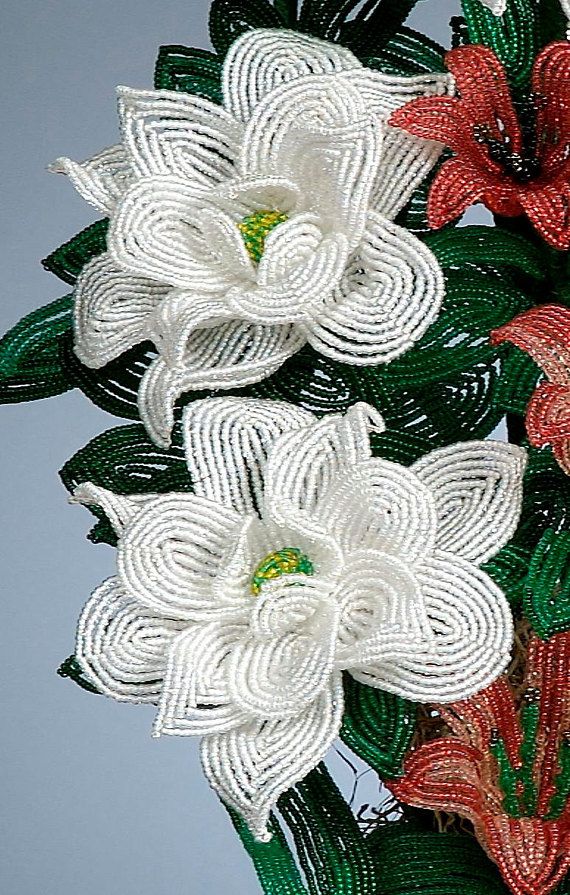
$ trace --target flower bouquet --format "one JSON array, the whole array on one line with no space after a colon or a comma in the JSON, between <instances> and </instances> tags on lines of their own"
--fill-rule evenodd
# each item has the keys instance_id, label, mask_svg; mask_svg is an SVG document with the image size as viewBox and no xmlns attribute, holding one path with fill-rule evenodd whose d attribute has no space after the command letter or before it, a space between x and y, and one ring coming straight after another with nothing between
<instances>
[{"instance_id":1,"label":"flower bouquet","mask_svg":"<svg viewBox=\"0 0 570 895\"><path fill-rule=\"evenodd\" d=\"M120 142L80 163L63 157L53 163L101 217L43 261L46 268L72 287L71 294L27 316L0 341L0 401L36 400L77 388L101 408L130 421L100 435L67 462L60 475L72 498L97 517L89 539L116 547L116 573L93 592L80 616L74 650L58 671L91 693L156 707L153 735L200 736L203 772L224 805L268 895L506 895L570 893L570 57L565 8L555 0L463 0L462 17L452 20L449 51L404 24L414 0L213 0L210 17L213 52L176 45L160 48L153 90L118 88ZM382 781L388 803L355 813L324 764L337 739ZM492 212L489 226L464 224L463 213L476 202ZM497 427L505 421L509 441L497 440Z\"/></svg>"}]
</instances>

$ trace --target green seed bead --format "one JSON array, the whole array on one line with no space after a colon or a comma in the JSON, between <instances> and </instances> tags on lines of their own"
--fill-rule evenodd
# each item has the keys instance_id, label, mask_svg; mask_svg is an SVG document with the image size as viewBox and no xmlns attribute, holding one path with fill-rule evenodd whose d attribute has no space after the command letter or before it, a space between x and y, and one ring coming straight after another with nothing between
<instances>
[{"instance_id":1,"label":"green seed bead","mask_svg":"<svg viewBox=\"0 0 570 895\"><path fill-rule=\"evenodd\" d=\"M265 242L268 235L274 228L288 220L288 215L276 209L274 210L261 210L245 217L238 225L248 252L251 258L255 263L259 263L263 255L265 248Z\"/></svg>"},{"instance_id":2,"label":"green seed bead","mask_svg":"<svg viewBox=\"0 0 570 895\"><path fill-rule=\"evenodd\" d=\"M314 567L309 558L299 548L287 547L271 553L262 560L256 568L251 579L251 590L254 595L258 595L263 584L268 581L276 579L284 575L297 574L314 575Z\"/></svg>"}]
</instances>

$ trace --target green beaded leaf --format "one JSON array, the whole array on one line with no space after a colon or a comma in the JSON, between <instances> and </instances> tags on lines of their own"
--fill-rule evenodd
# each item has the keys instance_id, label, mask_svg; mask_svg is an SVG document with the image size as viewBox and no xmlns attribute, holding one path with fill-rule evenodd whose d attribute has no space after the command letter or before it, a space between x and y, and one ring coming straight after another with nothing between
<instances>
[{"instance_id":1,"label":"green beaded leaf","mask_svg":"<svg viewBox=\"0 0 570 895\"><path fill-rule=\"evenodd\" d=\"M298 29L306 33L332 41L339 40L340 27L352 10L359 5L359 0L303 0L298 19Z\"/></svg>"},{"instance_id":2,"label":"green beaded leaf","mask_svg":"<svg viewBox=\"0 0 570 895\"><path fill-rule=\"evenodd\" d=\"M470 368L481 361L494 362L498 356L498 349L490 344L489 333L529 307L530 303L521 292L494 275L473 268L457 270L449 269L445 270L447 283L443 307L437 319L412 349L386 367L386 379L397 381L400 386L411 386L437 380Z\"/></svg>"},{"instance_id":3,"label":"green beaded leaf","mask_svg":"<svg viewBox=\"0 0 570 895\"><path fill-rule=\"evenodd\" d=\"M446 68L444 63L445 49L428 37L403 25L372 57L364 56L362 60L369 67L390 73L410 76L434 72L445 72Z\"/></svg>"},{"instance_id":4,"label":"green beaded leaf","mask_svg":"<svg viewBox=\"0 0 570 895\"><path fill-rule=\"evenodd\" d=\"M418 0L369 0L362 4L355 16L341 26L339 37L340 42L351 49L360 58L364 57L377 56L382 49L399 30L416 4Z\"/></svg>"},{"instance_id":5,"label":"green beaded leaf","mask_svg":"<svg viewBox=\"0 0 570 895\"><path fill-rule=\"evenodd\" d=\"M143 343L126 352L117 359L98 369L92 369L82 364L74 353L72 336L70 335L62 340L61 347L62 362L69 371L76 386L99 407L116 416L131 419L139 419L137 400L138 391L142 377L156 354L152 343Z\"/></svg>"},{"instance_id":6,"label":"green beaded leaf","mask_svg":"<svg viewBox=\"0 0 570 895\"><path fill-rule=\"evenodd\" d=\"M89 679L85 677L82 669L74 655L70 655L60 666L57 671L57 674L64 678L69 678L76 684L83 689L94 694L100 694L100 692L94 684Z\"/></svg>"},{"instance_id":7,"label":"green beaded leaf","mask_svg":"<svg viewBox=\"0 0 570 895\"><path fill-rule=\"evenodd\" d=\"M160 449L152 442L141 424L115 427L96 437L70 459L59 472L66 489L72 494L78 485L87 482L106 488L118 494L136 494L192 491L190 475L187 468L179 432L175 433L172 446L167 450ZM102 508L93 506L90 511L100 520L87 537L95 543L107 543L115 546L117 542L116 535Z\"/></svg>"},{"instance_id":8,"label":"green beaded leaf","mask_svg":"<svg viewBox=\"0 0 570 895\"><path fill-rule=\"evenodd\" d=\"M210 52L200 49L189 48L177 45L168 45L160 48L155 68L155 77L154 84L156 89L164 89L189 93L203 97L217 103L222 103L221 77L222 73L222 62L217 56Z\"/></svg>"},{"instance_id":9,"label":"green beaded leaf","mask_svg":"<svg viewBox=\"0 0 570 895\"><path fill-rule=\"evenodd\" d=\"M524 416L530 398L543 374L540 368L527 353L511 345L500 346L501 364L501 373L498 384L492 399L496 407L506 412Z\"/></svg>"},{"instance_id":10,"label":"green beaded leaf","mask_svg":"<svg viewBox=\"0 0 570 895\"><path fill-rule=\"evenodd\" d=\"M282 28L284 24L277 10L266 0L214 0L210 9L209 26L211 41L215 49L221 56L225 55L233 42L242 34L249 30L257 28Z\"/></svg>"},{"instance_id":11,"label":"green beaded leaf","mask_svg":"<svg viewBox=\"0 0 570 895\"><path fill-rule=\"evenodd\" d=\"M508 0L506 10L502 16L496 16L479 0L461 0L470 43L475 44L483 44L492 49L504 66L510 82L516 88L524 88L529 86L530 76L537 50L536 29L536 0Z\"/></svg>"},{"instance_id":12,"label":"green beaded leaf","mask_svg":"<svg viewBox=\"0 0 570 895\"><path fill-rule=\"evenodd\" d=\"M544 281L546 276L542 254L538 247L522 236L502 229L476 225L472 225L429 233L423 240L437 257L440 264L444 269L462 270L469 265L511 269L539 281Z\"/></svg>"},{"instance_id":13,"label":"green beaded leaf","mask_svg":"<svg viewBox=\"0 0 570 895\"><path fill-rule=\"evenodd\" d=\"M379 871L379 877L376 895L430 895L509 895L509 891L502 880L497 867L488 857L474 836L418 830L412 823L394 822L378 826L367 838L370 851L376 860Z\"/></svg>"},{"instance_id":14,"label":"green beaded leaf","mask_svg":"<svg viewBox=\"0 0 570 895\"><path fill-rule=\"evenodd\" d=\"M433 449L433 444L430 440L410 433L390 429L380 434L371 433L371 439L372 451L374 455L407 467Z\"/></svg>"},{"instance_id":15,"label":"green beaded leaf","mask_svg":"<svg viewBox=\"0 0 570 895\"><path fill-rule=\"evenodd\" d=\"M536 24L538 48L541 48L552 42L565 39L568 23L563 11L560 0L537 0Z\"/></svg>"},{"instance_id":16,"label":"green beaded leaf","mask_svg":"<svg viewBox=\"0 0 570 895\"><path fill-rule=\"evenodd\" d=\"M570 530L570 477L563 473L553 457L550 448L536 449L526 445L528 460L524 481L523 504L520 524L511 542L517 546L534 551L545 532L550 529L557 533Z\"/></svg>"},{"instance_id":17,"label":"green beaded leaf","mask_svg":"<svg viewBox=\"0 0 570 895\"><path fill-rule=\"evenodd\" d=\"M108 219L102 219L93 223L66 243L58 248L42 261L44 268L53 273L66 283L74 285L80 272L87 262L106 251L107 245L106 241L109 223Z\"/></svg>"},{"instance_id":18,"label":"green beaded leaf","mask_svg":"<svg viewBox=\"0 0 570 895\"><path fill-rule=\"evenodd\" d=\"M531 551L508 543L498 554L482 565L482 569L488 574L503 591L513 608L521 606L528 574L528 569Z\"/></svg>"},{"instance_id":19,"label":"green beaded leaf","mask_svg":"<svg viewBox=\"0 0 570 895\"><path fill-rule=\"evenodd\" d=\"M305 878L310 895L336 895L340 893L354 893L360 895L378 895L379 873L365 840L349 807L339 792L324 765L320 765L303 780L279 799L278 807L293 837L299 862Z\"/></svg>"},{"instance_id":20,"label":"green beaded leaf","mask_svg":"<svg viewBox=\"0 0 570 895\"><path fill-rule=\"evenodd\" d=\"M548 529L540 540L530 563L524 597L524 614L540 638L546 639L570 629L570 532Z\"/></svg>"},{"instance_id":21,"label":"green beaded leaf","mask_svg":"<svg viewBox=\"0 0 570 895\"><path fill-rule=\"evenodd\" d=\"M269 826L272 838L269 842L263 843L256 841L243 820L238 813L226 806L234 826L241 840L253 863L262 889L265 895L307 895L307 890L302 881L292 853L281 828L275 818L271 819Z\"/></svg>"},{"instance_id":22,"label":"green beaded leaf","mask_svg":"<svg viewBox=\"0 0 570 895\"><path fill-rule=\"evenodd\" d=\"M60 353L61 340L69 333L72 325L72 296L66 296L30 313L11 329L0 341L0 403L15 403L35 400L62 393L72 388L74 383L69 371L62 363Z\"/></svg>"},{"instance_id":23,"label":"green beaded leaf","mask_svg":"<svg viewBox=\"0 0 570 895\"><path fill-rule=\"evenodd\" d=\"M297 0L273 0L273 5L280 16L285 27L295 29L298 16L298 4Z\"/></svg>"},{"instance_id":24,"label":"green beaded leaf","mask_svg":"<svg viewBox=\"0 0 570 895\"><path fill-rule=\"evenodd\" d=\"M345 701L346 706L340 736L349 748L376 771L382 777L394 778L401 775L404 758L408 750L414 733L416 717L416 705L397 696L362 684L347 674L344 677Z\"/></svg>"}]
</instances>

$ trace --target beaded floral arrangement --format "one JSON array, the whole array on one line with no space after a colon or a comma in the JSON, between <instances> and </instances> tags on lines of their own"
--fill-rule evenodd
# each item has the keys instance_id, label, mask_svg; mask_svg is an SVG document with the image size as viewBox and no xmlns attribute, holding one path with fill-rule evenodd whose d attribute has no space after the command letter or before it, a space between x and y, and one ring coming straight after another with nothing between
<instances>
[{"instance_id":1,"label":"beaded floral arrangement","mask_svg":"<svg viewBox=\"0 0 570 895\"><path fill-rule=\"evenodd\" d=\"M0 401L38 400L76 387L103 409L132 422L101 434L69 460L60 473L73 502L86 505L97 520L88 538L117 548L116 575L97 588L80 615L75 650L58 671L92 693L156 707L153 735L200 736L203 770L228 812L268 895L506 895L570 893L570 50L567 3L550 0L465 0L452 26L450 52L404 24L415 0L213 0L210 17L213 52L172 45L159 50L154 90L119 89L120 142L81 163L60 157L53 165L103 217L48 256L43 265L73 288L70 294L22 319L0 342ZM338 738L383 781L395 798L388 810L357 818L323 763ZM475 202L490 209L494 226L463 225L462 214ZM509 442L488 439L506 418Z\"/></svg>"}]
</instances>

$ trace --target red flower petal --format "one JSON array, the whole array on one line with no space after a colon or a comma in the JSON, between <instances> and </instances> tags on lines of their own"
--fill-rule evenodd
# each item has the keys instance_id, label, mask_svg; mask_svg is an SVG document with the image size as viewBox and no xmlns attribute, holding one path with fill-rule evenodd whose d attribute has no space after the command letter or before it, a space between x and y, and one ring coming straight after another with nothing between
<instances>
[{"instance_id":1,"label":"red flower petal","mask_svg":"<svg viewBox=\"0 0 570 895\"><path fill-rule=\"evenodd\" d=\"M440 142L457 152L469 151L473 143L473 149L478 150L478 146L474 143L471 122L465 117L460 100L456 98L445 96L436 97L422 97L415 99L393 112L388 122L392 126L402 128L412 135L428 140Z\"/></svg>"},{"instance_id":2,"label":"red flower petal","mask_svg":"<svg viewBox=\"0 0 570 895\"><path fill-rule=\"evenodd\" d=\"M566 836L561 824L556 822L547 822L541 819L529 818L513 819L505 816L495 817L488 816L485 820L484 836L492 856L498 865L502 875L515 895L547 895L564 876L570 863L570 853L565 842Z\"/></svg>"},{"instance_id":3,"label":"red flower petal","mask_svg":"<svg viewBox=\"0 0 570 895\"><path fill-rule=\"evenodd\" d=\"M570 105L568 101L568 85L570 81L570 42L560 41L549 45L540 53L535 62L533 70L532 86L537 98L537 117L538 153L543 165L545 173L552 173L562 167L566 167L570 145Z\"/></svg>"},{"instance_id":4,"label":"red flower petal","mask_svg":"<svg viewBox=\"0 0 570 895\"><path fill-rule=\"evenodd\" d=\"M532 446L541 447L548 444L553 445L558 442L570 439L570 389L550 382L541 384L535 391L528 405L526 413L526 429Z\"/></svg>"},{"instance_id":5,"label":"red flower petal","mask_svg":"<svg viewBox=\"0 0 570 895\"><path fill-rule=\"evenodd\" d=\"M480 751L467 744L454 739L443 738L425 744L415 752L410 753L405 763L403 778L389 782L389 787L396 797L405 802L420 807L428 807L432 809L458 810L471 817L476 817L482 808L484 788L479 778L480 768L483 756Z\"/></svg>"},{"instance_id":6,"label":"red flower petal","mask_svg":"<svg viewBox=\"0 0 570 895\"><path fill-rule=\"evenodd\" d=\"M471 205L481 199L487 186L480 172L460 156L446 161L438 173L431 187L428 199L428 221L431 228L436 229L457 218Z\"/></svg>"},{"instance_id":7,"label":"red flower petal","mask_svg":"<svg viewBox=\"0 0 570 895\"><path fill-rule=\"evenodd\" d=\"M495 55L489 48L477 45L471 45L454 49L446 55L446 65L454 76L467 117L475 124L486 126L490 136L503 142L509 139L511 152L520 152L522 147L522 134L512 101L506 75L503 67Z\"/></svg>"},{"instance_id":8,"label":"red flower petal","mask_svg":"<svg viewBox=\"0 0 570 895\"><path fill-rule=\"evenodd\" d=\"M555 248L564 251L570 249L570 184L559 180L538 186L519 190L519 200L524 210L538 232L546 242Z\"/></svg>"},{"instance_id":9,"label":"red flower petal","mask_svg":"<svg viewBox=\"0 0 570 895\"><path fill-rule=\"evenodd\" d=\"M508 341L527 352L544 371L550 380L570 389L570 308L557 305L542 305L533 308L519 315L509 322L491 333L491 342L496 345Z\"/></svg>"}]
</instances>

